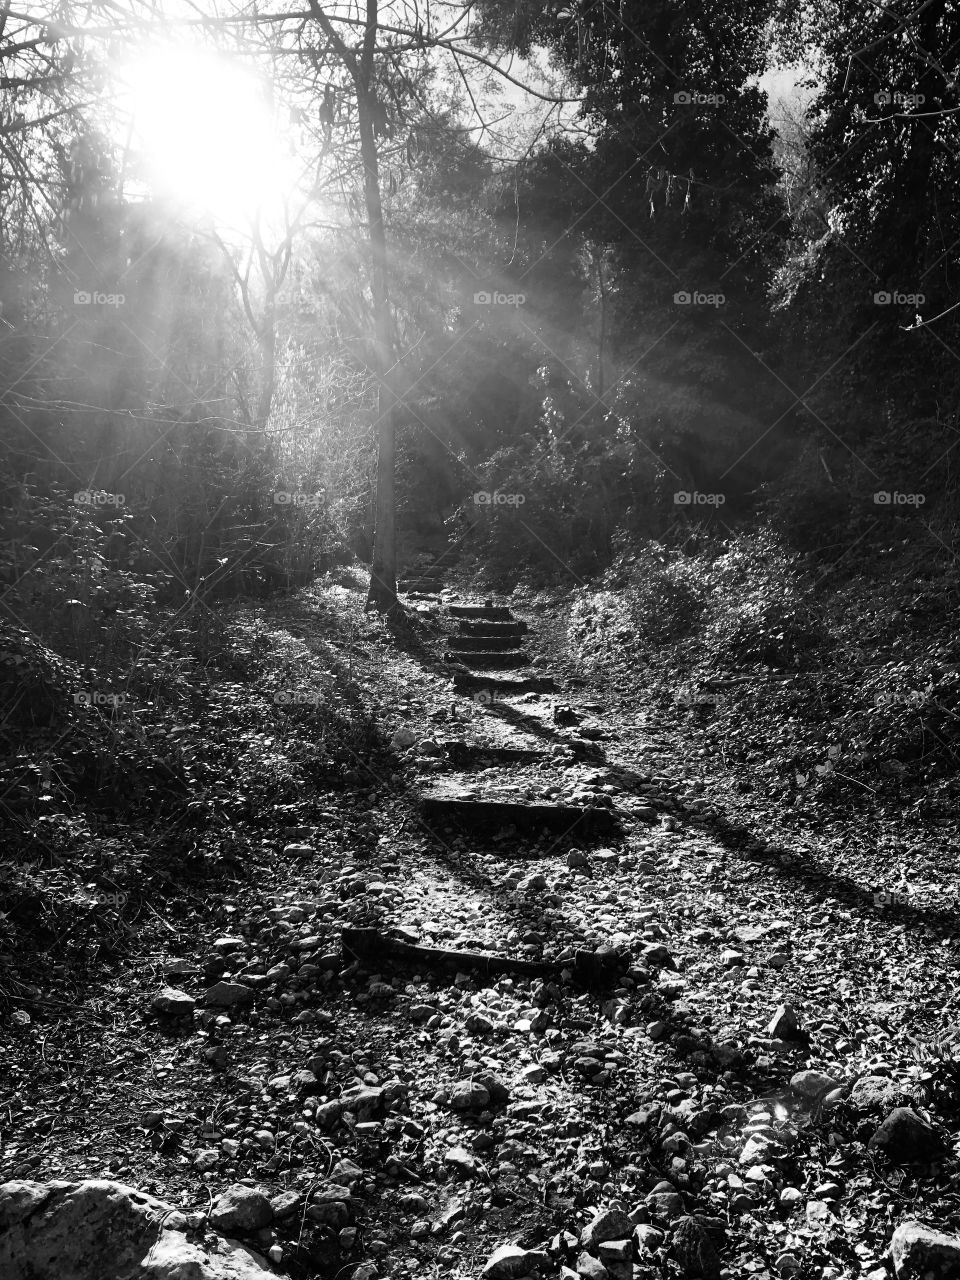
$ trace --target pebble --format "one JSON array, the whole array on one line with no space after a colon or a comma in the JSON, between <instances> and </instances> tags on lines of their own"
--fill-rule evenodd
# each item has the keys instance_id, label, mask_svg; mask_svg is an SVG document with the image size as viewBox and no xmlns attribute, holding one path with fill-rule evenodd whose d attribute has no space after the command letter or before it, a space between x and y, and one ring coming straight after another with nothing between
<instances>
[{"instance_id":1,"label":"pebble","mask_svg":"<svg viewBox=\"0 0 960 1280\"><path fill-rule=\"evenodd\" d=\"M165 1016L184 1016L192 1013L196 1005L195 999L185 992L170 986L165 986L151 999L150 1006L153 1012Z\"/></svg>"},{"instance_id":2,"label":"pebble","mask_svg":"<svg viewBox=\"0 0 960 1280\"><path fill-rule=\"evenodd\" d=\"M254 993L252 989L241 984L228 981L219 981L207 990L204 995L204 1000L207 1005L219 1007L230 1007L253 1004L254 999Z\"/></svg>"}]
</instances>

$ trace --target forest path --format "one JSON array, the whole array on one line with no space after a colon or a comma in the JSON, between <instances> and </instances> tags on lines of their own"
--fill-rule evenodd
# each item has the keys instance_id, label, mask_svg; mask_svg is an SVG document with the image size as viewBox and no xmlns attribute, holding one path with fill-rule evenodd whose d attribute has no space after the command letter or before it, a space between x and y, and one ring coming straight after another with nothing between
<instances>
[{"instance_id":1,"label":"forest path","mask_svg":"<svg viewBox=\"0 0 960 1280\"><path fill-rule=\"evenodd\" d=\"M729 1273L879 1274L891 1227L922 1192L925 1212L944 1226L958 1223L951 1159L940 1167L897 1162L885 1171L866 1145L884 1114L923 1083L910 1049L956 1019L957 974L952 902L873 900L888 873L883 858L851 860L844 830L749 840L721 814L729 777L633 691L621 695L554 667L557 692L506 689L485 669L481 687L457 691L447 642L461 622L434 604L398 638L362 616L362 593L343 585L263 607L285 675L310 689L331 669L330 616L345 620L336 653L350 658L349 702L371 720L379 747L353 750L345 785L278 806L275 823L246 837L247 854L233 881L197 900L188 924L152 928L115 981L21 1038L16 1061L21 1099L4 1158L11 1177L115 1177L155 1191L204 1219L212 1196L244 1178L267 1190L277 1206L274 1222L248 1237L254 1248L276 1247L293 1277L422 1273L476 1276L491 1252L506 1241L530 1250L529 1271L573 1264L584 1275L660 1274L663 1259L682 1250L677 1221L696 1212ZM618 830L600 834L510 821L481 830L424 807L424 796L450 780L497 805L560 804L618 817ZM577 953L597 953L593 983L481 974L435 958L446 949L549 962L574 974ZM372 964L340 950L342 927L363 927L426 949L417 964ZM598 1209L613 1206L631 1216L628 1253L580 1233ZM182 989L189 1016L143 1017L161 981ZM530 613L525 643L541 678L558 647ZM935 1119L953 1145L957 1120L940 1094ZM290 753L307 722L272 740L271 750Z\"/></svg>"}]
</instances>

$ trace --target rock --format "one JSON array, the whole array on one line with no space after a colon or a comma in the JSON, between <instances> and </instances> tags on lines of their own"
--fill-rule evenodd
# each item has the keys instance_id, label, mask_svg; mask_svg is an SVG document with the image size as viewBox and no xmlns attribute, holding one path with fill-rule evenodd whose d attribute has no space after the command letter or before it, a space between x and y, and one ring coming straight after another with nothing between
<instances>
[{"instance_id":1,"label":"rock","mask_svg":"<svg viewBox=\"0 0 960 1280\"><path fill-rule=\"evenodd\" d=\"M488 1280L518 1280L519 1277L525 1276L535 1267L530 1251L510 1245L502 1245L492 1254L480 1274Z\"/></svg>"},{"instance_id":2,"label":"rock","mask_svg":"<svg viewBox=\"0 0 960 1280\"><path fill-rule=\"evenodd\" d=\"M787 1002L778 1007L767 1029L767 1035L772 1038L789 1041L806 1039L801 1030L799 1019L793 1006Z\"/></svg>"},{"instance_id":3,"label":"rock","mask_svg":"<svg viewBox=\"0 0 960 1280\"><path fill-rule=\"evenodd\" d=\"M610 1273L607 1269L599 1260L588 1253L584 1252L579 1257L577 1263L577 1275L584 1280L611 1280Z\"/></svg>"},{"instance_id":4,"label":"rock","mask_svg":"<svg viewBox=\"0 0 960 1280\"><path fill-rule=\"evenodd\" d=\"M838 1083L835 1079L823 1072L816 1070L809 1069L794 1074L790 1081L790 1086L793 1092L799 1096L809 1101L816 1101L830 1091L838 1087Z\"/></svg>"},{"instance_id":5,"label":"rock","mask_svg":"<svg viewBox=\"0 0 960 1280\"><path fill-rule=\"evenodd\" d=\"M677 970L676 961L666 946L659 944L649 943L644 945L640 957L649 967Z\"/></svg>"},{"instance_id":6,"label":"rock","mask_svg":"<svg viewBox=\"0 0 960 1280\"><path fill-rule=\"evenodd\" d=\"M720 1280L721 1267L719 1257L710 1237L702 1223L694 1217L684 1217L677 1224L671 1245L673 1254L679 1264L684 1275L688 1277L703 1277L703 1280Z\"/></svg>"},{"instance_id":7,"label":"rock","mask_svg":"<svg viewBox=\"0 0 960 1280\"><path fill-rule=\"evenodd\" d=\"M153 1012L161 1016L184 1016L192 1014L197 1002L189 994L171 986L164 986L151 1000L150 1007Z\"/></svg>"},{"instance_id":8,"label":"rock","mask_svg":"<svg viewBox=\"0 0 960 1280\"><path fill-rule=\"evenodd\" d=\"M598 1248L601 1261L609 1268L611 1264L618 1264L631 1263L633 1254L633 1241L628 1238L601 1242Z\"/></svg>"},{"instance_id":9,"label":"rock","mask_svg":"<svg viewBox=\"0 0 960 1280\"><path fill-rule=\"evenodd\" d=\"M605 1241L629 1238L632 1234L634 1225L626 1213L617 1209L605 1209L598 1212L587 1226L582 1229L580 1236L580 1245L585 1248L593 1248Z\"/></svg>"},{"instance_id":10,"label":"rock","mask_svg":"<svg viewBox=\"0 0 960 1280\"><path fill-rule=\"evenodd\" d=\"M660 1221L668 1223L673 1221L684 1214L685 1210L682 1198L672 1187L669 1191L659 1191L655 1189L646 1198L645 1203L652 1215Z\"/></svg>"},{"instance_id":11,"label":"rock","mask_svg":"<svg viewBox=\"0 0 960 1280\"><path fill-rule=\"evenodd\" d=\"M295 1191L289 1190L282 1192L271 1198L270 1203L274 1221L283 1221L297 1213L301 1206L302 1196Z\"/></svg>"},{"instance_id":12,"label":"rock","mask_svg":"<svg viewBox=\"0 0 960 1280\"><path fill-rule=\"evenodd\" d=\"M505 1083L493 1072L488 1070L476 1073L473 1078L475 1083L486 1089L489 1095L491 1103L496 1106L504 1106L509 1102L510 1092Z\"/></svg>"},{"instance_id":13,"label":"rock","mask_svg":"<svg viewBox=\"0 0 960 1280\"><path fill-rule=\"evenodd\" d=\"M902 1088L893 1080L887 1077L874 1075L859 1078L853 1086L847 1100L849 1106L857 1115L885 1114L907 1099Z\"/></svg>"},{"instance_id":14,"label":"rock","mask_svg":"<svg viewBox=\"0 0 960 1280\"><path fill-rule=\"evenodd\" d=\"M634 1229L634 1237L641 1251L652 1253L656 1252L664 1243L666 1237L663 1231L647 1223L639 1223Z\"/></svg>"},{"instance_id":15,"label":"rock","mask_svg":"<svg viewBox=\"0 0 960 1280\"><path fill-rule=\"evenodd\" d=\"M474 1080L469 1080L456 1083L450 1092L449 1103L450 1108L456 1111L481 1110L490 1104L491 1098L487 1089Z\"/></svg>"},{"instance_id":16,"label":"rock","mask_svg":"<svg viewBox=\"0 0 960 1280\"><path fill-rule=\"evenodd\" d=\"M331 1129L341 1118L344 1108L340 1100L333 1100L317 1106L314 1112L314 1121L317 1126L325 1130Z\"/></svg>"},{"instance_id":17,"label":"rock","mask_svg":"<svg viewBox=\"0 0 960 1280\"><path fill-rule=\"evenodd\" d=\"M482 1036L490 1035L494 1029L494 1023L491 1018L477 1010L472 1012L466 1019L466 1026L468 1030L474 1034Z\"/></svg>"},{"instance_id":18,"label":"rock","mask_svg":"<svg viewBox=\"0 0 960 1280\"><path fill-rule=\"evenodd\" d=\"M333 1166L330 1172L331 1178L351 1186L363 1176L363 1169L353 1161L347 1158L340 1158Z\"/></svg>"},{"instance_id":19,"label":"rock","mask_svg":"<svg viewBox=\"0 0 960 1280\"><path fill-rule=\"evenodd\" d=\"M474 1157L462 1146L457 1146L448 1150L444 1156L444 1163L454 1168L463 1176L471 1177L476 1174L477 1166Z\"/></svg>"},{"instance_id":20,"label":"rock","mask_svg":"<svg viewBox=\"0 0 960 1280\"><path fill-rule=\"evenodd\" d=\"M572 849L567 853L566 863L567 867L572 869L589 867L589 860L586 854L582 850L576 849Z\"/></svg>"},{"instance_id":21,"label":"rock","mask_svg":"<svg viewBox=\"0 0 960 1280\"><path fill-rule=\"evenodd\" d=\"M210 1210L210 1221L218 1230L252 1232L269 1224L274 1216L269 1199L261 1191L236 1183L224 1191Z\"/></svg>"},{"instance_id":22,"label":"rock","mask_svg":"<svg viewBox=\"0 0 960 1280\"><path fill-rule=\"evenodd\" d=\"M889 1252L898 1280L920 1280L929 1276L934 1280L958 1280L960 1276L960 1237L940 1233L916 1221L906 1221L899 1226L892 1237Z\"/></svg>"},{"instance_id":23,"label":"rock","mask_svg":"<svg viewBox=\"0 0 960 1280\"><path fill-rule=\"evenodd\" d=\"M320 1085L316 1075L311 1071L304 1068L294 1073L290 1079L290 1086L299 1097L306 1097L313 1096L320 1092Z\"/></svg>"},{"instance_id":24,"label":"rock","mask_svg":"<svg viewBox=\"0 0 960 1280\"><path fill-rule=\"evenodd\" d=\"M350 1216L347 1204L342 1201L331 1201L329 1202L310 1204L306 1210L306 1217L320 1225L330 1226L339 1229L349 1224Z\"/></svg>"},{"instance_id":25,"label":"rock","mask_svg":"<svg viewBox=\"0 0 960 1280\"><path fill-rule=\"evenodd\" d=\"M207 1005L218 1007L235 1007L252 1004L254 999L254 993L252 989L242 984L228 981L219 981L205 991L204 1000Z\"/></svg>"},{"instance_id":26,"label":"rock","mask_svg":"<svg viewBox=\"0 0 960 1280\"><path fill-rule=\"evenodd\" d=\"M216 1167L220 1160L221 1156L220 1151L214 1148L200 1150L193 1159L193 1166L201 1172L206 1172Z\"/></svg>"},{"instance_id":27,"label":"rock","mask_svg":"<svg viewBox=\"0 0 960 1280\"><path fill-rule=\"evenodd\" d=\"M936 1129L916 1113L908 1108L901 1107L893 1110L876 1131L868 1143L869 1149L883 1151L889 1159L897 1163L927 1162L944 1154L946 1144Z\"/></svg>"},{"instance_id":28,"label":"rock","mask_svg":"<svg viewBox=\"0 0 960 1280\"><path fill-rule=\"evenodd\" d=\"M835 1200L841 1198L843 1194L843 1190L840 1184L832 1181L828 1181L818 1184L813 1191L813 1195L819 1199L826 1201Z\"/></svg>"},{"instance_id":29,"label":"rock","mask_svg":"<svg viewBox=\"0 0 960 1280\"><path fill-rule=\"evenodd\" d=\"M0 1185L0 1274L6 1280L123 1280L134 1275L137 1280L265 1280L276 1275L263 1258L233 1241L220 1239L206 1249L186 1239L187 1218L167 1203L115 1181L88 1180L80 1182L55 1181L47 1183L11 1182Z\"/></svg>"},{"instance_id":30,"label":"rock","mask_svg":"<svg viewBox=\"0 0 960 1280\"><path fill-rule=\"evenodd\" d=\"M745 958L741 952L729 948L723 950L720 955L720 961L724 968L732 968L742 966L746 963Z\"/></svg>"},{"instance_id":31,"label":"rock","mask_svg":"<svg viewBox=\"0 0 960 1280\"><path fill-rule=\"evenodd\" d=\"M382 1118L386 1109L386 1100L383 1087L374 1086L356 1086L344 1091L338 1100L341 1112L348 1111L356 1117L358 1121L365 1122Z\"/></svg>"}]
</instances>

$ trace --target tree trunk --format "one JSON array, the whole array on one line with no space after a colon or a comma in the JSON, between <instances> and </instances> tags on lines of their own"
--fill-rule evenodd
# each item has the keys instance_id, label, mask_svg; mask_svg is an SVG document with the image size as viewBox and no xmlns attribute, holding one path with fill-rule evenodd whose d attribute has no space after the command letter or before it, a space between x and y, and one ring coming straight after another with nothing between
<instances>
[{"instance_id":1,"label":"tree trunk","mask_svg":"<svg viewBox=\"0 0 960 1280\"><path fill-rule=\"evenodd\" d=\"M395 419L396 397L394 386L393 359L385 235L380 191L377 146L374 130L376 100L373 88L358 86L358 116L371 263L371 290L374 314L374 372L378 382L378 451L374 548L367 607L385 613L397 608L395 498Z\"/></svg>"},{"instance_id":2,"label":"tree trunk","mask_svg":"<svg viewBox=\"0 0 960 1280\"><path fill-rule=\"evenodd\" d=\"M275 319L272 306L258 333L258 341L260 361L260 385L255 414L255 426L259 432L264 432L269 419L276 382L276 336Z\"/></svg>"},{"instance_id":3,"label":"tree trunk","mask_svg":"<svg viewBox=\"0 0 960 1280\"><path fill-rule=\"evenodd\" d=\"M603 249L601 248L598 258L598 284L599 324L597 344L597 370L596 381L597 389L596 393L598 401L602 401L604 393L604 366L607 318L606 313L606 291L603 270Z\"/></svg>"}]
</instances>

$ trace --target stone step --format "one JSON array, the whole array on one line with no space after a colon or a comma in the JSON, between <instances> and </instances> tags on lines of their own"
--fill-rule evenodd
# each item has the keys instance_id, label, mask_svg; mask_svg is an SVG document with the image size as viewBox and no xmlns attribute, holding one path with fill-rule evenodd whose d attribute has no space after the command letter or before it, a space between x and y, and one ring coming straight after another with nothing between
<instances>
[{"instance_id":1,"label":"stone step","mask_svg":"<svg viewBox=\"0 0 960 1280\"><path fill-rule=\"evenodd\" d=\"M556 762L553 753L535 748L507 747L493 745L466 743L456 738L440 742L453 768L465 771L502 765L548 765ZM563 744L572 752L575 759L587 763L597 763L601 757L595 744L571 739Z\"/></svg>"},{"instance_id":2,"label":"stone step","mask_svg":"<svg viewBox=\"0 0 960 1280\"><path fill-rule=\"evenodd\" d=\"M453 675L454 690L474 695L477 701L485 700L493 703L504 697L530 692L555 692L557 688L555 680L550 677L538 677L501 675L484 675L478 672L457 671Z\"/></svg>"},{"instance_id":3,"label":"stone step","mask_svg":"<svg viewBox=\"0 0 960 1280\"><path fill-rule=\"evenodd\" d=\"M476 669L499 668L515 668L530 665L530 656L518 650L510 651L463 651L446 654L446 661L456 661L465 666Z\"/></svg>"},{"instance_id":4,"label":"stone step","mask_svg":"<svg viewBox=\"0 0 960 1280\"><path fill-rule=\"evenodd\" d=\"M515 620L507 622L487 621L475 621L467 619L460 619L458 625L460 636L481 637L518 637L527 633L529 627L525 621Z\"/></svg>"},{"instance_id":5,"label":"stone step","mask_svg":"<svg viewBox=\"0 0 960 1280\"><path fill-rule=\"evenodd\" d=\"M458 636L450 638L446 641L446 647L451 651L460 653L509 651L517 649L519 637L514 635L496 635L494 636Z\"/></svg>"},{"instance_id":6,"label":"stone step","mask_svg":"<svg viewBox=\"0 0 960 1280\"><path fill-rule=\"evenodd\" d=\"M436 580L401 580L398 584L398 591L405 593L421 593L434 595L438 595L443 586L442 581Z\"/></svg>"},{"instance_id":7,"label":"stone step","mask_svg":"<svg viewBox=\"0 0 960 1280\"><path fill-rule=\"evenodd\" d=\"M454 768L469 769L501 765L528 764L532 765L553 763L555 759L551 752L535 748L501 746L470 743L457 739L447 739L439 742Z\"/></svg>"},{"instance_id":8,"label":"stone step","mask_svg":"<svg viewBox=\"0 0 960 1280\"><path fill-rule=\"evenodd\" d=\"M450 605L447 610L452 618L460 618L481 619L487 621L497 621L506 622L513 621L512 613L508 607L480 605Z\"/></svg>"},{"instance_id":9,"label":"stone step","mask_svg":"<svg viewBox=\"0 0 960 1280\"><path fill-rule=\"evenodd\" d=\"M616 811L599 807L592 808L560 803L541 803L493 799L489 800L466 798L438 790L421 792L421 811L425 820L433 823L465 828L472 832L485 832L511 826L526 832L545 830L582 839L591 836L608 836L621 830Z\"/></svg>"}]
</instances>

